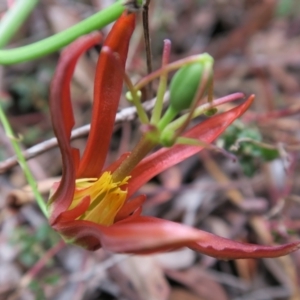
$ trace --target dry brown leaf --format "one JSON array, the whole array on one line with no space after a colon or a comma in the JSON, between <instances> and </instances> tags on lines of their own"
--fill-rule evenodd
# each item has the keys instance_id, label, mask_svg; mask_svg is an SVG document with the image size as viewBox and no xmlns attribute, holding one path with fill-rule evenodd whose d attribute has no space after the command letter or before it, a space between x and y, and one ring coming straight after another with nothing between
<instances>
[{"instance_id":1,"label":"dry brown leaf","mask_svg":"<svg viewBox=\"0 0 300 300\"><path fill-rule=\"evenodd\" d=\"M227 294L222 286L217 282L208 274L203 270L199 267L192 267L184 271L167 270L166 273L169 277L178 282L188 287L202 299L209 300L228 300Z\"/></svg>"},{"instance_id":2,"label":"dry brown leaf","mask_svg":"<svg viewBox=\"0 0 300 300\"><path fill-rule=\"evenodd\" d=\"M251 282L256 274L257 272L257 260L253 259L237 259L239 260L234 260L237 270L238 273L240 278L247 282Z\"/></svg>"},{"instance_id":3,"label":"dry brown leaf","mask_svg":"<svg viewBox=\"0 0 300 300\"><path fill-rule=\"evenodd\" d=\"M258 4L253 7L248 13L242 25L238 27L226 37L213 43L207 50L215 59L221 58L229 53L234 49L239 47L244 47L249 40L251 36L261 29L267 25L272 18L274 9L275 7L276 1L272 0L265 0Z\"/></svg>"},{"instance_id":4,"label":"dry brown leaf","mask_svg":"<svg viewBox=\"0 0 300 300\"><path fill-rule=\"evenodd\" d=\"M181 269L185 269L191 266L195 261L197 256L196 252L188 248L184 248L179 250L171 252L166 253L162 253L153 255L153 256L160 266L164 268L171 269L179 270Z\"/></svg>"},{"instance_id":5,"label":"dry brown leaf","mask_svg":"<svg viewBox=\"0 0 300 300\"><path fill-rule=\"evenodd\" d=\"M166 170L159 175L160 180L161 179L163 186L169 189L177 189L181 186L182 180L182 175L177 165Z\"/></svg>"},{"instance_id":6,"label":"dry brown leaf","mask_svg":"<svg viewBox=\"0 0 300 300\"><path fill-rule=\"evenodd\" d=\"M21 189L15 189L11 191L10 190L8 194L7 193L6 202L9 207L19 207L35 201L35 196L31 188L28 184ZM37 188L40 193L43 194L49 193L49 191L52 187L54 183L59 181L61 177L52 177L54 178L50 178L37 182Z\"/></svg>"},{"instance_id":7,"label":"dry brown leaf","mask_svg":"<svg viewBox=\"0 0 300 300\"><path fill-rule=\"evenodd\" d=\"M164 300L168 299L170 290L161 268L156 261L154 257L150 256L132 256L113 267L109 270L110 275L114 278L125 296L132 300Z\"/></svg>"},{"instance_id":8,"label":"dry brown leaf","mask_svg":"<svg viewBox=\"0 0 300 300\"><path fill-rule=\"evenodd\" d=\"M270 64L269 69L269 70L274 79L278 82L279 86L281 86L288 94L292 94L297 92L298 90L299 92L299 83L296 77L291 74L281 66L271 65Z\"/></svg>"},{"instance_id":9,"label":"dry brown leaf","mask_svg":"<svg viewBox=\"0 0 300 300\"><path fill-rule=\"evenodd\" d=\"M156 206L160 204L162 204L168 201L173 197L174 193L174 191L176 191L180 188L182 181L182 176L180 171L178 167L176 166L165 171L159 175L160 181L161 179L162 190L151 197L148 197L147 201L145 205L146 206L151 207Z\"/></svg>"},{"instance_id":10,"label":"dry brown leaf","mask_svg":"<svg viewBox=\"0 0 300 300\"><path fill-rule=\"evenodd\" d=\"M183 289L175 288L176 289L172 289L169 300L207 300L203 298L200 298L192 293Z\"/></svg>"}]
</instances>

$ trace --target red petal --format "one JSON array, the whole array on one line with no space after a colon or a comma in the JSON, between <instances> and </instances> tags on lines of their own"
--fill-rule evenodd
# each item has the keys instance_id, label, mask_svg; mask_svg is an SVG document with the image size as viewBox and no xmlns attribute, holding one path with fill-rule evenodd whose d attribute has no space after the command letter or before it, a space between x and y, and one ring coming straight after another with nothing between
<instances>
[{"instance_id":1,"label":"red petal","mask_svg":"<svg viewBox=\"0 0 300 300\"><path fill-rule=\"evenodd\" d=\"M129 219L128 222L124 221L115 224L109 227L106 227L85 221L77 221L67 224L62 224L61 231L71 238L75 239L76 243L90 250L95 250L102 246L104 248L110 251L118 253L130 253L139 254L154 253L173 250L186 246L207 255L221 259L253 258L270 257L276 257L288 254L300 248L300 242L292 243L280 246L264 246L240 243L216 236L212 234L180 224L152 217L148 217L138 216L138 217Z\"/></svg>"},{"instance_id":2,"label":"red petal","mask_svg":"<svg viewBox=\"0 0 300 300\"><path fill-rule=\"evenodd\" d=\"M59 215L68 208L72 200L75 187L75 180L76 166L79 155L78 149L73 149L70 145L70 136L74 123L74 119L70 97L70 83L76 63L80 55L87 50L87 49L100 42L102 36L98 33L94 33L89 35L79 38L64 50L61 56L51 84L50 95L50 109L52 122L55 134L58 140L58 144L62 154L63 174L59 187L49 201L50 219L50 224L54 223Z\"/></svg>"},{"instance_id":3,"label":"red petal","mask_svg":"<svg viewBox=\"0 0 300 300\"><path fill-rule=\"evenodd\" d=\"M88 139L86 148L83 155L77 175L77 178L95 178L100 176L104 164L112 133L123 84L123 76L130 38L133 32L135 24L135 15L124 13L116 22L105 41L104 46L108 47L112 53L117 53L120 59L120 63L111 57L111 53L107 51L102 51L98 59L94 90L94 98L91 128Z\"/></svg>"},{"instance_id":4,"label":"red petal","mask_svg":"<svg viewBox=\"0 0 300 300\"><path fill-rule=\"evenodd\" d=\"M62 53L59 60L56 70L51 83L50 94L50 109L53 127L57 136L66 135L69 139L74 123L74 119L70 95L70 83L78 58L88 49L95 45L100 43L101 39L101 34L96 32L82 37L78 39L67 47Z\"/></svg>"},{"instance_id":5,"label":"red petal","mask_svg":"<svg viewBox=\"0 0 300 300\"><path fill-rule=\"evenodd\" d=\"M197 242L191 243L187 246L192 249L200 252L207 255L215 257L215 258L228 260L229 259L252 258L272 258L282 256L288 254L297 250L300 248L300 242L296 242L278 246L265 246L238 242L223 238L203 231L202 236L201 242Z\"/></svg>"},{"instance_id":6,"label":"red petal","mask_svg":"<svg viewBox=\"0 0 300 300\"><path fill-rule=\"evenodd\" d=\"M65 211L61 213L57 219L57 222L66 222L73 221L80 216L89 208L90 202L90 197L86 195L76 207L70 210Z\"/></svg>"},{"instance_id":7,"label":"red petal","mask_svg":"<svg viewBox=\"0 0 300 300\"><path fill-rule=\"evenodd\" d=\"M145 195L141 195L125 203L118 213L117 214L115 218L115 222L117 222L124 219L130 215L137 209L142 206L142 205L146 199L146 197Z\"/></svg>"},{"instance_id":8,"label":"red petal","mask_svg":"<svg viewBox=\"0 0 300 300\"><path fill-rule=\"evenodd\" d=\"M81 220L65 223L60 223L54 228L59 232L79 245L89 250L95 250L101 247L101 246L110 251L118 253L134 253L140 251L147 251L151 250L153 252L160 251L162 247L170 249L181 247L190 242L196 241L199 236L197 230L180 224L153 218L138 216L134 218L128 218L128 221L124 220L111 226L107 227L90 222Z\"/></svg>"},{"instance_id":9,"label":"red petal","mask_svg":"<svg viewBox=\"0 0 300 300\"><path fill-rule=\"evenodd\" d=\"M138 164L131 174L131 178L128 187L128 197L135 193L142 185L158 174L174 165L199 152L204 148L204 147L183 145L176 145L170 148L163 148L147 157ZM216 139L232 122L243 114L249 107L254 100L254 96L250 96L246 102L226 112L212 117L189 130L184 136L201 140L205 142L210 143Z\"/></svg>"},{"instance_id":10,"label":"red petal","mask_svg":"<svg viewBox=\"0 0 300 300\"><path fill-rule=\"evenodd\" d=\"M199 239L199 233L196 229L177 223L151 217L139 216L130 220L130 222L123 221L115 224L102 233L101 240L102 247L112 252L129 253L140 253L144 252L151 253L174 249L183 247L188 243Z\"/></svg>"}]
</instances>

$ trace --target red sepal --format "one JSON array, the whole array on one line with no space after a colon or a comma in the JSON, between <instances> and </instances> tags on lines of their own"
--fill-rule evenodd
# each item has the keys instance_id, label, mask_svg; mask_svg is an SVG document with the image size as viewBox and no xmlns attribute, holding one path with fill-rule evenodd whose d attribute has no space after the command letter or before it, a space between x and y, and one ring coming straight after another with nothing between
<instances>
[{"instance_id":1,"label":"red sepal","mask_svg":"<svg viewBox=\"0 0 300 300\"><path fill-rule=\"evenodd\" d=\"M126 11L116 22L106 39L104 43L103 49L108 47L110 51L101 51L97 65L94 90L94 97L91 127L86 147L77 172L77 178L95 178L100 176L106 158L113 129L116 114L122 90L123 80L123 74L128 51L129 42L135 26L135 14L128 14ZM119 62L115 59L111 57L112 53L119 55Z\"/></svg>"},{"instance_id":2,"label":"red sepal","mask_svg":"<svg viewBox=\"0 0 300 300\"><path fill-rule=\"evenodd\" d=\"M59 225L59 231L64 235L72 239L72 242L89 250L95 250L102 247L109 251L120 253L147 254L174 250L186 246L207 255L221 259L253 258L268 257L276 257L288 254L300 248L300 242L297 242L279 246L265 246L241 243L222 238L204 231L199 230L177 223L152 217L137 216L114 224L111 226L107 227L86 221L75 221Z\"/></svg>"},{"instance_id":3,"label":"red sepal","mask_svg":"<svg viewBox=\"0 0 300 300\"><path fill-rule=\"evenodd\" d=\"M115 218L115 222L117 222L126 218L129 216L140 207L142 206L146 199L146 196L144 195L139 195L139 196L126 202L117 214Z\"/></svg>"},{"instance_id":4,"label":"red sepal","mask_svg":"<svg viewBox=\"0 0 300 300\"><path fill-rule=\"evenodd\" d=\"M71 131L74 125L74 119L70 96L70 83L77 60L86 50L97 44L101 41L101 33L92 33L92 34L84 36L78 39L65 49L61 55L60 59L51 84L50 93L50 110L52 122L55 134L58 140L58 144L61 152L63 165L62 170L63 173L61 181L58 188L49 200L48 204L49 214L49 220L50 224L54 224L58 216L63 212L67 210L71 203L73 198L75 187L75 181L76 167L78 164L79 158L79 154L78 150L71 147L70 142Z\"/></svg>"},{"instance_id":5,"label":"red sepal","mask_svg":"<svg viewBox=\"0 0 300 300\"><path fill-rule=\"evenodd\" d=\"M197 153L201 151L203 147L198 146L180 145L176 145L170 148L163 148L150 155L141 161L134 169L131 174L132 177L128 185L128 197L134 194L138 189L152 178L163 171ZM216 115L197 125L185 133L184 136L187 137L201 140L207 143L210 143L216 139L229 125L246 111L254 100L254 96L251 96L242 104L226 112Z\"/></svg>"}]
</instances>

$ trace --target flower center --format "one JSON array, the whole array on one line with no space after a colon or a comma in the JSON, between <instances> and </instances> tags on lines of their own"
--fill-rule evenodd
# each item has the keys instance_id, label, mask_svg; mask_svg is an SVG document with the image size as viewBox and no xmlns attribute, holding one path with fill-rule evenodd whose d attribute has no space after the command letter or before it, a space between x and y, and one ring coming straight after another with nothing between
<instances>
[{"instance_id":1,"label":"flower center","mask_svg":"<svg viewBox=\"0 0 300 300\"><path fill-rule=\"evenodd\" d=\"M123 180L115 182L113 181L112 176L110 172L105 172L98 178L85 178L76 180L76 187L73 200L71 206L70 204L69 210L75 208L88 194L90 198L90 204L88 208L78 219L81 220L87 220L99 224L107 226L112 225L116 216L118 212L124 204L127 196L127 190L122 190L120 187L127 184L130 176L125 177Z\"/></svg>"}]
</instances>

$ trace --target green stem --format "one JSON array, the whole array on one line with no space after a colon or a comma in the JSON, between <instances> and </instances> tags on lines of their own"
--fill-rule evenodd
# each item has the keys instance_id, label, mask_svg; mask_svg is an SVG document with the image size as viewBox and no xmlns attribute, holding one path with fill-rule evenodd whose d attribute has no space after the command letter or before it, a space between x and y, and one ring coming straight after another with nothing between
<instances>
[{"instance_id":1,"label":"green stem","mask_svg":"<svg viewBox=\"0 0 300 300\"><path fill-rule=\"evenodd\" d=\"M135 89L131 81L129 76L127 75L125 71L124 72L124 81L127 86L129 90L130 91L126 93L126 97L128 101L132 102L136 108L137 114L142 124L148 124L149 122L148 116L147 115L141 102L141 92L136 90Z\"/></svg>"},{"instance_id":2,"label":"green stem","mask_svg":"<svg viewBox=\"0 0 300 300\"><path fill-rule=\"evenodd\" d=\"M156 124L158 123L161 117L162 112L163 108L163 103L164 97L167 87L167 73L165 73L161 76L160 80L157 95L155 106L152 114L151 121L150 123L155 125Z\"/></svg>"},{"instance_id":3,"label":"green stem","mask_svg":"<svg viewBox=\"0 0 300 300\"><path fill-rule=\"evenodd\" d=\"M173 106L169 106L167 110L159 122L158 122L157 126L159 130L160 131L164 130L172 121L176 116L178 113L178 111L174 109L174 107Z\"/></svg>"},{"instance_id":4,"label":"green stem","mask_svg":"<svg viewBox=\"0 0 300 300\"><path fill-rule=\"evenodd\" d=\"M135 91L135 89L133 93L131 93L132 97L132 102L136 108L137 113L140 120L142 124L148 124L149 122L148 116L147 115L142 105L141 100L141 95L136 94L139 92Z\"/></svg>"},{"instance_id":5,"label":"green stem","mask_svg":"<svg viewBox=\"0 0 300 300\"><path fill-rule=\"evenodd\" d=\"M14 4L5 14L3 18L1 19L0 28L0 48L4 47L10 40L23 23L34 8L38 2L38 0L19 0L14 3Z\"/></svg>"},{"instance_id":6,"label":"green stem","mask_svg":"<svg viewBox=\"0 0 300 300\"><path fill-rule=\"evenodd\" d=\"M160 77L159 85L157 94L157 98L153 111L150 123L154 125L158 123L161 117L163 106L163 101L166 89L167 89L168 74L167 72L163 72ZM170 40L164 40L164 46L162 62L162 67L164 67L168 64L169 60L170 52L171 48L171 44Z\"/></svg>"},{"instance_id":7,"label":"green stem","mask_svg":"<svg viewBox=\"0 0 300 300\"><path fill-rule=\"evenodd\" d=\"M37 185L23 155L17 139L14 136L14 135L13 131L5 114L0 104L0 119L3 125L6 135L8 136L16 154L18 161L24 173L29 184L30 185L35 196L38 204L41 210L46 217L48 216L46 205L42 197L37 188Z\"/></svg>"},{"instance_id":8,"label":"green stem","mask_svg":"<svg viewBox=\"0 0 300 300\"><path fill-rule=\"evenodd\" d=\"M45 39L32 44L14 49L0 50L0 64L6 65L19 63L35 59L46 55L54 52L58 50L67 45L77 38L94 30L100 29L114 21L121 15L125 8L122 1L117 1L117 2L105 9L100 11L92 16L69 28L63 31Z\"/></svg>"}]
</instances>

